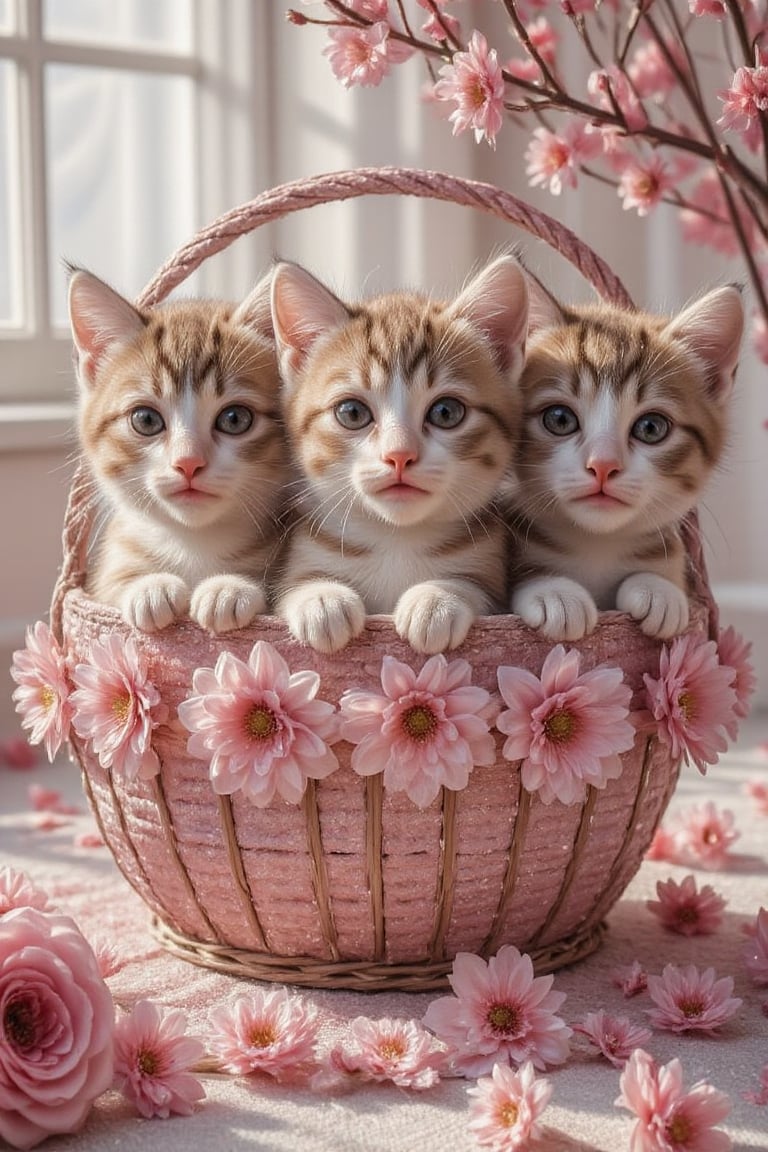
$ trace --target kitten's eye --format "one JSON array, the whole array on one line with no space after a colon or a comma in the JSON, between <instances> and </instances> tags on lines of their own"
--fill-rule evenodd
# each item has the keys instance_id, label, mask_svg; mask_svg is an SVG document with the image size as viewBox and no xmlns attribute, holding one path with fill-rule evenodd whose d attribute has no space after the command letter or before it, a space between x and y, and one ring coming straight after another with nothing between
<instances>
[{"instance_id":1,"label":"kitten's eye","mask_svg":"<svg viewBox=\"0 0 768 1152\"><path fill-rule=\"evenodd\" d=\"M359 430L364 428L372 422L373 416L367 405L360 401L351 399L339 402L334 409L334 414L338 422L345 428L351 430Z\"/></svg>"},{"instance_id":2,"label":"kitten's eye","mask_svg":"<svg viewBox=\"0 0 768 1152\"><path fill-rule=\"evenodd\" d=\"M236 436L241 435L250 429L253 423L254 417L252 410L245 406L236 404L226 407L218 414L214 425L215 429L228 435Z\"/></svg>"},{"instance_id":3,"label":"kitten's eye","mask_svg":"<svg viewBox=\"0 0 768 1152\"><path fill-rule=\"evenodd\" d=\"M160 414L156 409L146 406L141 406L132 410L130 414L130 421L134 430L141 435L147 437L152 437L157 435L165 429L165 422Z\"/></svg>"},{"instance_id":4,"label":"kitten's eye","mask_svg":"<svg viewBox=\"0 0 768 1152\"><path fill-rule=\"evenodd\" d=\"M437 428L450 429L458 426L464 419L466 412L466 406L457 399L450 397L444 397L433 404L426 414L426 421Z\"/></svg>"},{"instance_id":5,"label":"kitten's eye","mask_svg":"<svg viewBox=\"0 0 768 1152\"><path fill-rule=\"evenodd\" d=\"M640 442L653 445L660 443L667 438L671 430L671 422L667 417L659 413L652 412L644 415L635 422L631 430L631 435Z\"/></svg>"},{"instance_id":6,"label":"kitten's eye","mask_svg":"<svg viewBox=\"0 0 768 1152\"><path fill-rule=\"evenodd\" d=\"M552 434L558 436L567 436L572 434L580 428L577 416L569 407L562 405L555 405L545 409L541 415L542 422L545 429Z\"/></svg>"}]
</instances>

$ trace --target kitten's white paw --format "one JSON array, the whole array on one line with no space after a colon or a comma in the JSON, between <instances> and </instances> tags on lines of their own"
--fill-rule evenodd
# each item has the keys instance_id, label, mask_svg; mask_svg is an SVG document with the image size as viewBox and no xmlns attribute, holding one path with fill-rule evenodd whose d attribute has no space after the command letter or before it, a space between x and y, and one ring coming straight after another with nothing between
<instances>
[{"instance_id":1,"label":"kitten's white paw","mask_svg":"<svg viewBox=\"0 0 768 1152\"><path fill-rule=\"evenodd\" d=\"M511 600L511 611L520 616L526 624L556 642L579 640L593 631L597 623L598 611L593 598L583 586L566 577L548 577L526 582L514 589Z\"/></svg>"},{"instance_id":2,"label":"kitten's white paw","mask_svg":"<svg viewBox=\"0 0 768 1152\"><path fill-rule=\"evenodd\" d=\"M458 594L429 583L416 584L402 594L396 605L394 613L394 625L398 634L409 643L415 651L432 655L459 646L463 641L476 617L475 609Z\"/></svg>"},{"instance_id":3,"label":"kitten's white paw","mask_svg":"<svg viewBox=\"0 0 768 1152\"><path fill-rule=\"evenodd\" d=\"M665 578L653 573L636 573L624 580L620 586L617 595L617 608L637 621L642 631L649 636L661 639L667 639L680 633L687 627L689 616L689 606L686 594L676 585Z\"/></svg>"},{"instance_id":4,"label":"kitten's white paw","mask_svg":"<svg viewBox=\"0 0 768 1152\"><path fill-rule=\"evenodd\" d=\"M127 623L141 631L152 632L165 628L175 620L186 615L190 604L190 592L184 581L175 575L162 573L141 578L132 583L122 598L121 607L122 614Z\"/></svg>"},{"instance_id":5,"label":"kitten's white paw","mask_svg":"<svg viewBox=\"0 0 768 1152\"><path fill-rule=\"evenodd\" d=\"M291 634L298 640L323 653L330 654L343 648L364 629L366 614L365 606L361 598L353 589L334 581L318 581L293 589L282 597L277 610L286 621Z\"/></svg>"},{"instance_id":6,"label":"kitten's white paw","mask_svg":"<svg viewBox=\"0 0 768 1152\"><path fill-rule=\"evenodd\" d=\"M213 633L218 634L247 626L257 614L264 612L266 608L266 598L263 586L259 583L242 577L230 575L217 575L202 581L193 591L190 606L190 615L201 627Z\"/></svg>"}]
</instances>

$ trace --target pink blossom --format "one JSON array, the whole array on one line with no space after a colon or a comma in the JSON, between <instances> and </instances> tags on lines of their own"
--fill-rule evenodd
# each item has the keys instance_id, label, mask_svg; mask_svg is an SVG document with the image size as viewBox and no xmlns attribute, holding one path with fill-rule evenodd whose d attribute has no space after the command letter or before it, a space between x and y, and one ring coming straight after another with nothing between
<instances>
[{"instance_id":1,"label":"pink blossom","mask_svg":"<svg viewBox=\"0 0 768 1152\"><path fill-rule=\"evenodd\" d=\"M28 796L33 809L37 811L49 811L56 812L62 815L76 815L83 809L77 806L67 804L64 800L61 792L57 790L47 789L35 784L31 784L28 789Z\"/></svg>"},{"instance_id":2,"label":"pink blossom","mask_svg":"<svg viewBox=\"0 0 768 1152\"><path fill-rule=\"evenodd\" d=\"M622 171L618 191L624 210L635 208L641 217L645 216L662 201L666 193L676 186L667 166L660 156L654 154L649 161L631 160Z\"/></svg>"},{"instance_id":3,"label":"pink blossom","mask_svg":"<svg viewBox=\"0 0 768 1152\"><path fill-rule=\"evenodd\" d=\"M687 207L680 210L679 215L682 237L685 242L704 245L725 256L734 257L740 252L739 241L731 220L729 209L717 173L707 168L687 198ZM754 225L751 218L741 207L737 206L743 230L749 243L754 234Z\"/></svg>"},{"instance_id":4,"label":"pink blossom","mask_svg":"<svg viewBox=\"0 0 768 1152\"><path fill-rule=\"evenodd\" d=\"M627 129L633 132L641 131L648 126L648 117L626 73L613 63L606 68L590 73L587 84L589 94L604 110L614 113L617 107Z\"/></svg>"},{"instance_id":5,"label":"pink blossom","mask_svg":"<svg viewBox=\"0 0 768 1152\"><path fill-rule=\"evenodd\" d=\"M619 966L614 969L611 975L612 983L621 989L623 994L627 998L633 997L647 990L647 973L636 959L630 966Z\"/></svg>"},{"instance_id":6,"label":"pink blossom","mask_svg":"<svg viewBox=\"0 0 768 1152\"><path fill-rule=\"evenodd\" d=\"M658 680L644 673L649 706L657 725L658 738L670 748L673 759L684 757L688 763L692 760L702 774L706 773L707 766L718 761L720 752L727 750L728 742L726 736L735 716L736 694L733 685L736 674L734 669L720 665L716 643L691 633L674 638L670 645L662 646Z\"/></svg>"},{"instance_id":7,"label":"pink blossom","mask_svg":"<svg viewBox=\"0 0 768 1152\"><path fill-rule=\"evenodd\" d=\"M103 837L96 831L78 833L73 839L74 847L92 849L105 847L105 843Z\"/></svg>"},{"instance_id":8,"label":"pink blossom","mask_svg":"<svg viewBox=\"0 0 768 1152\"><path fill-rule=\"evenodd\" d=\"M687 809L677 815L671 825L676 847L676 859L694 864L710 870L721 870L727 863L732 845L741 835L734 827L734 815L729 809L719 811L711 800Z\"/></svg>"},{"instance_id":9,"label":"pink blossom","mask_svg":"<svg viewBox=\"0 0 768 1152\"><path fill-rule=\"evenodd\" d=\"M46 624L39 621L26 630L26 648L13 653L11 676L18 686L12 694L16 709L21 716L22 728L30 730L29 741L33 744L44 743L49 761L53 760L61 745L68 735L71 715L66 659L55 638Z\"/></svg>"},{"instance_id":10,"label":"pink blossom","mask_svg":"<svg viewBox=\"0 0 768 1152\"><path fill-rule=\"evenodd\" d=\"M205 1049L200 1040L185 1035L186 1017L181 1010L163 1010L150 1001L142 1000L136 1003L131 1013L118 1018L115 1027L115 1079L117 1087L145 1118L159 1117L166 1119L172 1114L188 1116L194 1112L194 1104L206 1095L202 1086L190 1070L204 1055Z\"/></svg>"},{"instance_id":11,"label":"pink blossom","mask_svg":"<svg viewBox=\"0 0 768 1152\"><path fill-rule=\"evenodd\" d=\"M401 1087L423 1090L431 1087L438 1082L440 1070L445 1064L445 1051L436 1045L433 1036L415 1021L385 1018L375 1021L362 1016L352 1020L349 1026L349 1037L352 1043L345 1042L335 1047L328 1057L333 1068L347 1075L353 1075L363 1080L390 1081Z\"/></svg>"},{"instance_id":12,"label":"pink blossom","mask_svg":"<svg viewBox=\"0 0 768 1152\"><path fill-rule=\"evenodd\" d=\"M448 35L458 37L461 27L459 20L444 10L447 0L435 0L434 4L431 0L417 0L418 5L429 13L429 17L422 26L422 31L433 39L439 42L445 41ZM437 15L436 9L440 12Z\"/></svg>"},{"instance_id":13,"label":"pink blossom","mask_svg":"<svg viewBox=\"0 0 768 1152\"><path fill-rule=\"evenodd\" d=\"M502 1063L494 1064L490 1076L482 1076L474 1087L467 1088L467 1094L471 1097L469 1129L479 1146L491 1148L496 1152L525 1152L532 1147L530 1142L537 1139L542 1132L537 1120L547 1105L554 1090L549 1080L536 1077L532 1062L528 1061L516 1071Z\"/></svg>"},{"instance_id":14,"label":"pink blossom","mask_svg":"<svg viewBox=\"0 0 768 1152\"><path fill-rule=\"evenodd\" d=\"M711 1035L737 1012L742 1003L741 999L732 997L734 982L730 976L717 979L714 968L707 968L702 972L693 964L683 967L667 964L660 975L648 975L648 992L656 1007L648 1011L652 1024L656 1027L675 1032L698 1031Z\"/></svg>"},{"instance_id":15,"label":"pink blossom","mask_svg":"<svg viewBox=\"0 0 768 1152\"><path fill-rule=\"evenodd\" d=\"M3 865L0 869L0 917L15 908L32 908L42 911L49 911L52 907L49 897L44 890L32 882L26 874L8 865Z\"/></svg>"},{"instance_id":16,"label":"pink blossom","mask_svg":"<svg viewBox=\"0 0 768 1152\"><path fill-rule=\"evenodd\" d=\"M366 27L338 27L329 29L330 42L322 52L328 56L334 74L344 87L363 86L378 86L390 70L391 65L400 63L413 52L408 46L390 36L390 28L388 22L380 21Z\"/></svg>"},{"instance_id":17,"label":"pink blossom","mask_svg":"<svg viewBox=\"0 0 768 1152\"><path fill-rule=\"evenodd\" d=\"M739 67L734 75L729 89L718 91L717 96L724 102L724 111L717 123L726 130L744 131L750 128L755 121L759 121L761 114L768 110L768 67L761 65L757 67Z\"/></svg>"},{"instance_id":18,"label":"pink blossom","mask_svg":"<svg viewBox=\"0 0 768 1152\"><path fill-rule=\"evenodd\" d=\"M219 1056L225 1069L239 1075L261 1072L279 1079L294 1079L306 1073L315 1061L315 1043L319 1027L318 1013L314 1006L306 1003L300 997L290 995L285 988L257 989L247 994L238 995L230 1005L214 1008L210 1015L212 1031L209 1042L212 1051Z\"/></svg>"},{"instance_id":19,"label":"pink blossom","mask_svg":"<svg viewBox=\"0 0 768 1152\"><path fill-rule=\"evenodd\" d=\"M633 55L628 68L628 74L635 91L640 99L666 96L676 88L678 81L660 45L654 40L639 47ZM667 44L669 51L678 57L682 56L676 44ZM684 58L678 60L679 65L684 68Z\"/></svg>"},{"instance_id":20,"label":"pink blossom","mask_svg":"<svg viewBox=\"0 0 768 1152\"><path fill-rule=\"evenodd\" d=\"M760 779L752 779L745 784L744 789L747 795L751 797L757 811L761 815L768 816L768 783Z\"/></svg>"},{"instance_id":21,"label":"pink blossom","mask_svg":"<svg viewBox=\"0 0 768 1152\"><path fill-rule=\"evenodd\" d=\"M338 724L333 704L315 698L320 687L320 675L308 670L291 673L287 663L271 644L259 640L252 648L247 664L225 650L220 653L214 669L200 668L193 673L194 694L178 706L179 721L192 733L186 745L190 754L210 762L210 774L215 793L229 795L240 789L258 807L267 807L277 793L290 803L300 802L308 779L323 779L338 768L338 760L327 744L336 741Z\"/></svg>"},{"instance_id":22,"label":"pink blossom","mask_svg":"<svg viewBox=\"0 0 768 1152\"><path fill-rule=\"evenodd\" d=\"M645 859L655 861L663 861L674 863L679 862L677 845L677 841L674 833L667 825L659 825L654 833L651 843L645 854Z\"/></svg>"},{"instance_id":23,"label":"pink blossom","mask_svg":"<svg viewBox=\"0 0 768 1152\"><path fill-rule=\"evenodd\" d=\"M622 1067L634 1049L639 1047L650 1039L652 1035L650 1030L634 1024L625 1016L612 1016L601 1009L596 1012L587 1014L582 1022L573 1025L574 1032L584 1035L599 1049L603 1056L616 1067Z\"/></svg>"},{"instance_id":24,"label":"pink blossom","mask_svg":"<svg viewBox=\"0 0 768 1152\"><path fill-rule=\"evenodd\" d=\"M118 973L125 965L125 961L121 958L117 948L113 941L102 939L92 940L92 946L100 974L105 980Z\"/></svg>"},{"instance_id":25,"label":"pink blossom","mask_svg":"<svg viewBox=\"0 0 768 1152\"><path fill-rule=\"evenodd\" d=\"M664 928L686 936L701 935L714 933L720 927L726 902L710 885L704 885L699 892L694 875L687 875L680 885L673 879L657 882L656 889L659 900L646 900L646 905L659 919Z\"/></svg>"},{"instance_id":26,"label":"pink blossom","mask_svg":"<svg viewBox=\"0 0 768 1152\"><path fill-rule=\"evenodd\" d=\"M721 665L732 668L735 674L733 685L736 696L734 708L735 717L744 718L748 715L750 700L758 683L754 668L749 659L752 649L752 643L745 640L733 627L729 627L720 631L718 642L718 654ZM728 731L730 738L735 741L738 733L738 726L735 719Z\"/></svg>"},{"instance_id":27,"label":"pink blossom","mask_svg":"<svg viewBox=\"0 0 768 1152\"><path fill-rule=\"evenodd\" d=\"M495 762L495 742L485 717L489 709L490 693L471 684L472 666L465 660L448 660L441 654L429 657L418 674L406 664L386 655L382 659L381 678L383 693L347 690L340 700L342 738L356 745L351 758L352 768L361 775L373 775L383 771L384 786L391 791L404 791L415 804L424 808L435 799L441 787L456 791L464 789L474 765L489 765Z\"/></svg>"},{"instance_id":28,"label":"pink blossom","mask_svg":"<svg viewBox=\"0 0 768 1152\"><path fill-rule=\"evenodd\" d=\"M503 123L505 83L495 49L489 49L486 39L479 31L473 31L467 51L454 53L451 63L444 65L440 70L441 79L435 84L434 93L438 100L453 101L458 105L450 117L455 135L472 128L477 144L485 137L491 147L495 147L495 138Z\"/></svg>"},{"instance_id":29,"label":"pink blossom","mask_svg":"<svg viewBox=\"0 0 768 1152\"><path fill-rule=\"evenodd\" d=\"M0 1138L15 1148L30 1149L50 1135L64 1135L79 1131L95 1099L112 1085L112 1043L114 1016L112 998L99 973L94 954L74 922L66 916L29 907L13 909L0 918L0 1020L3 1026L0 1047Z\"/></svg>"},{"instance_id":30,"label":"pink blossom","mask_svg":"<svg viewBox=\"0 0 768 1152\"><path fill-rule=\"evenodd\" d=\"M759 985L768 985L768 909L761 907L757 915L753 934L750 935L745 951L745 960L746 966L753 981Z\"/></svg>"},{"instance_id":31,"label":"pink blossom","mask_svg":"<svg viewBox=\"0 0 768 1152\"><path fill-rule=\"evenodd\" d=\"M714 1127L729 1114L731 1107L729 1097L701 1080L687 1094L683 1089L682 1066L677 1058L659 1068L650 1055L642 1049L636 1049L627 1061L620 1079L620 1094L615 1103L633 1113L637 1117L630 1139L631 1152L729 1152L733 1145L727 1134Z\"/></svg>"},{"instance_id":32,"label":"pink blossom","mask_svg":"<svg viewBox=\"0 0 768 1152\"><path fill-rule=\"evenodd\" d=\"M571 1031L556 1013L565 999L565 994L552 991L553 976L534 977L531 958L511 945L505 945L487 962L475 954L458 953L449 980L455 995L438 998L429 1005L422 1022L449 1047L452 1065L458 1073L468 1078L489 1074L496 1062L520 1065L529 1060L539 1069L564 1062L568 1056Z\"/></svg>"},{"instance_id":33,"label":"pink blossom","mask_svg":"<svg viewBox=\"0 0 768 1152\"><path fill-rule=\"evenodd\" d=\"M564 804L580 803L585 798L587 784L602 790L610 779L617 779L623 770L619 754L632 747L636 731L629 719L632 690L624 683L621 669L601 667L579 674L581 655L575 648L567 653L561 644L547 653L540 679L525 669L503 666L498 669L499 689L508 708L499 715L496 726L508 737L503 748L503 756L512 761L523 760L521 781L528 791L537 793L546 805L557 799Z\"/></svg>"},{"instance_id":34,"label":"pink blossom","mask_svg":"<svg viewBox=\"0 0 768 1152\"><path fill-rule=\"evenodd\" d=\"M559 196L564 184L572 188L577 186L580 165L599 151L602 145L600 135L578 122L570 122L559 135L541 127L534 130L525 155L527 175L532 186L547 185L551 194Z\"/></svg>"},{"instance_id":35,"label":"pink blossom","mask_svg":"<svg viewBox=\"0 0 768 1152\"><path fill-rule=\"evenodd\" d=\"M0 742L0 761L11 769L24 771L36 767L38 762L38 755L25 738L20 736Z\"/></svg>"},{"instance_id":36,"label":"pink blossom","mask_svg":"<svg viewBox=\"0 0 768 1152\"><path fill-rule=\"evenodd\" d=\"M80 738L90 741L101 765L130 779L137 778L148 779L158 774L161 765L151 743L153 731L167 720L168 709L161 701L160 694L148 678L146 663L140 654L133 638L110 633L103 641L92 644L89 664L77 664L72 677L77 687L70 699L73 710L72 725Z\"/></svg>"},{"instance_id":37,"label":"pink blossom","mask_svg":"<svg viewBox=\"0 0 768 1152\"><path fill-rule=\"evenodd\" d=\"M725 0L688 0L688 5L690 13L695 16L700 16L709 15L714 17L719 20L725 17L727 10Z\"/></svg>"}]
</instances>

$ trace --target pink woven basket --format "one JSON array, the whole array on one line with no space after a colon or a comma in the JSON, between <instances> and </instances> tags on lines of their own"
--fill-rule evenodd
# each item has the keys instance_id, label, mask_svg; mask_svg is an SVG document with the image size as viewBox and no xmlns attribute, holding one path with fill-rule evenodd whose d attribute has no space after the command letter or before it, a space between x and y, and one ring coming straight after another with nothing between
<instances>
[{"instance_id":1,"label":"pink woven basket","mask_svg":"<svg viewBox=\"0 0 768 1152\"><path fill-rule=\"evenodd\" d=\"M154 636L131 631L114 611L83 594L93 504L91 478L81 465L73 484L65 521L63 565L52 602L52 625L72 662L88 661L91 645L111 633L133 637L172 719L153 733L162 771L153 780L130 780L104 769L90 747L72 733L70 739L95 817L118 866L151 910L155 931L165 947L192 962L239 975L309 986L425 990L441 987L458 951L490 955L509 942L531 955L538 971L548 971L587 955L600 943L606 914L635 874L676 784L679 765L654 736L641 735L622 757L623 773L600 791L588 787L583 805L544 804L521 787L520 766L503 759L499 732L495 765L475 768L464 791L444 790L430 806L421 810L402 793L387 793L380 776L362 778L350 769L351 745L337 743L339 770L321 781L309 781L302 803L256 807L241 795L218 796L211 787L207 763L190 755L175 709L190 692L194 669L213 666L224 647L245 661L256 640L268 640L294 669L313 669L321 675L321 698L337 702L346 689L379 690L382 655L389 654L417 669L424 663L396 634L388 617L371 617L362 637L331 658L293 642L280 620L264 616L247 629L217 639L185 620ZM309 206L370 194L405 194L451 201L493 213L547 242L576 266L604 299L631 307L629 296L605 264L566 228L495 187L441 174L400 169L366 169L326 175L277 187L219 219L176 253L141 294L139 305L156 304L208 257L259 225ZM499 665L520 666L538 674L551 645L511 615L478 620L462 647L449 655L470 661L473 683L495 693ZM660 646L619 613L607 612L593 635L579 644L583 670L604 664L621 667L638 709L643 706L643 673L658 674ZM714 636L717 624L695 520L686 539L695 581L690 630Z\"/></svg>"}]
</instances>

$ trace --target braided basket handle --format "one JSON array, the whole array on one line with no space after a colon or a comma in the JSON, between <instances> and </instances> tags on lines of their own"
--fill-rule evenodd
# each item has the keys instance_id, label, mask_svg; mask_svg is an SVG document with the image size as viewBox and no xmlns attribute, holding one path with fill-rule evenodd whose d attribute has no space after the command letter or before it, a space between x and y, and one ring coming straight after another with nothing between
<instances>
[{"instance_id":1,"label":"braided basket handle","mask_svg":"<svg viewBox=\"0 0 768 1152\"><path fill-rule=\"evenodd\" d=\"M137 299L138 307L149 307L162 301L209 257L223 250L241 236L261 226L307 207L369 195L408 195L464 205L493 214L544 241L578 269L604 300L626 308L634 305L622 283L603 260L565 226L516 197L492 185L438 172L393 167L389 168L364 168L320 175L283 184L224 214L179 248L159 270ZM94 505L94 485L86 465L81 461L74 477L64 521L62 567L53 594L51 609L51 628L60 639L63 598L70 589L84 586L86 572L87 550ZM694 559L697 594L705 596L714 612L698 545L698 531L694 520L688 544Z\"/></svg>"}]
</instances>

